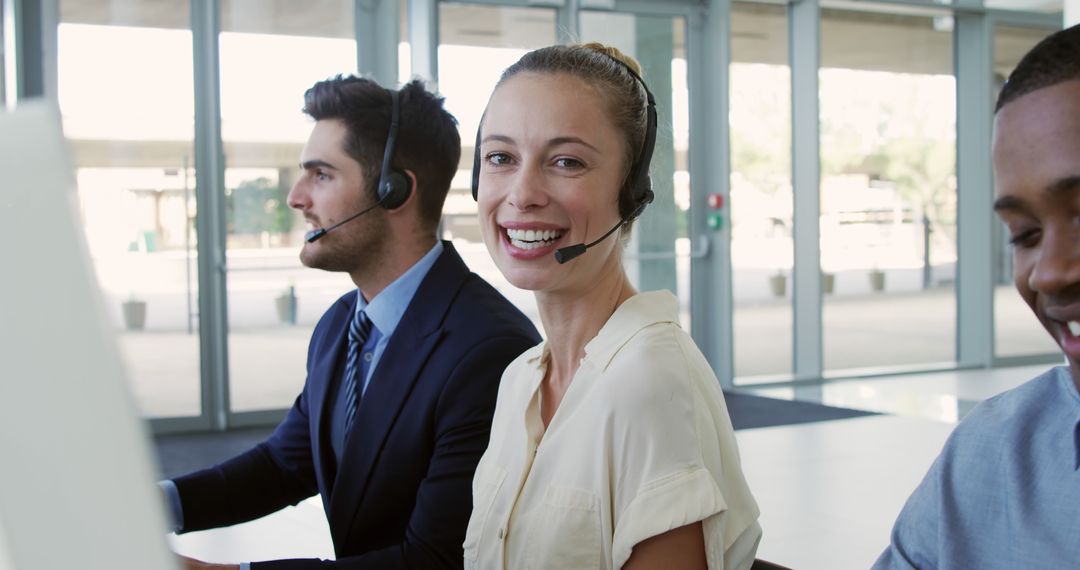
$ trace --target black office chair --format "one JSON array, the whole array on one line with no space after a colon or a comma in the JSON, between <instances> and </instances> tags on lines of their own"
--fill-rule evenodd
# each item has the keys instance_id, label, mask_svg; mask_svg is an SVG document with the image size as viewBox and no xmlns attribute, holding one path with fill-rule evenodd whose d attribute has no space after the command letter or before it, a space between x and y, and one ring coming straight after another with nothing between
<instances>
[{"instance_id":1,"label":"black office chair","mask_svg":"<svg viewBox=\"0 0 1080 570\"><path fill-rule=\"evenodd\" d=\"M792 569L776 564L760 559L755 559L751 567L751 570L790 570Z\"/></svg>"}]
</instances>

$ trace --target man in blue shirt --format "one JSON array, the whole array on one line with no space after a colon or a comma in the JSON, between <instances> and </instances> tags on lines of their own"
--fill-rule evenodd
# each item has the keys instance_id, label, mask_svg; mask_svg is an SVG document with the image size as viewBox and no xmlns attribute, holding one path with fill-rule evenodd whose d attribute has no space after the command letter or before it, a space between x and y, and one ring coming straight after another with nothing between
<instances>
[{"instance_id":1,"label":"man in blue shirt","mask_svg":"<svg viewBox=\"0 0 1080 570\"><path fill-rule=\"evenodd\" d=\"M1015 286L1065 354L1069 366L1055 368L1017 388L985 401L959 424L925 478L908 501L895 524L890 545L874 566L878 569L904 568L1041 569L1080 568L1080 294L1080 25L1050 35L1022 59L1001 92L996 109L993 156L996 200L994 209L1007 226L1013 248Z\"/></svg>"},{"instance_id":2,"label":"man in blue shirt","mask_svg":"<svg viewBox=\"0 0 1080 570\"><path fill-rule=\"evenodd\" d=\"M460 159L460 141L455 121L442 107L442 101L415 81L394 92L364 78L340 77L320 82L306 92L304 112L317 121L301 155L302 173L287 197L290 206L300 211L311 226L299 258L308 267L348 273L357 287L332 305L316 326L309 345L306 384L284 420L264 443L224 463L161 484L173 506L177 531L186 532L234 524L262 516L320 493L336 551L336 561L295 559L242 564L242 568L460 568L463 563L462 541L471 509L471 478L487 443L499 381L506 365L541 339L527 318L483 280L469 271L450 243L435 239L443 204ZM186 560L187 568L238 568Z\"/></svg>"}]
</instances>

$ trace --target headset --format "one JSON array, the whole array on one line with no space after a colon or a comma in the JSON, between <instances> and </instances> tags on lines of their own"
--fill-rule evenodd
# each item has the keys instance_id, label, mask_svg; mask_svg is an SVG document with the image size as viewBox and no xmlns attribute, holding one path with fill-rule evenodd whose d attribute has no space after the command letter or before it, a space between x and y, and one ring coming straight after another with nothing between
<instances>
[{"instance_id":1,"label":"headset","mask_svg":"<svg viewBox=\"0 0 1080 570\"><path fill-rule=\"evenodd\" d=\"M398 90L390 89L392 104L391 121L387 136L377 189L378 202L385 209L391 210L400 207L408 198L411 191L410 180L404 172L392 166L392 162L399 130L400 116L400 94Z\"/></svg>"},{"instance_id":2,"label":"headset","mask_svg":"<svg viewBox=\"0 0 1080 570\"><path fill-rule=\"evenodd\" d=\"M392 166L392 161L395 149L400 120L400 94L398 90L389 89L392 103L390 124L384 150L384 154L381 165L380 174L376 189L377 200L375 204L339 222L328 228L322 228L308 232L305 236L306 242L312 243L344 224L357 218L367 213L378 206L388 210L392 210L401 206L409 197L411 190L410 180L404 172Z\"/></svg>"},{"instance_id":3,"label":"headset","mask_svg":"<svg viewBox=\"0 0 1080 570\"><path fill-rule=\"evenodd\" d=\"M646 113L647 117L645 138L639 153L629 171L629 176L626 182L635 205L634 209L614 227L596 240L587 244L583 243L559 249L554 255L558 263L564 263L582 254L589 248L599 243L613 233L617 229L633 221L642 214L646 206L655 199L649 170L655 146L657 123L657 116L655 98L640 75L624 62L612 56L606 56L619 65L640 84L646 94L647 104ZM481 161L480 147L482 126L477 129L472 176L472 193L474 200L478 200L478 196Z\"/></svg>"}]
</instances>

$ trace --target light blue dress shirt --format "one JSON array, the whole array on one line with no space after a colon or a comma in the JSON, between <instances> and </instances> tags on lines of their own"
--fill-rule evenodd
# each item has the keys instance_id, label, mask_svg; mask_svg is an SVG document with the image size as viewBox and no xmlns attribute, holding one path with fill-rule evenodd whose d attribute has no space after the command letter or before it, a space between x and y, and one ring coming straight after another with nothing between
<instances>
[{"instance_id":1,"label":"light blue dress shirt","mask_svg":"<svg viewBox=\"0 0 1080 570\"><path fill-rule=\"evenodd\" d=\"M372 330L362 349L360 376L363 380L361 387L361 399L368 388L372 375L388 343L421 283L444 250L442 241L436 240L435 245L416 263L368 302L358 288L356 292L357 297L356 312L365 311L372 324ZM345 439L344 422L344 399L338 394L335 398L335 403L331 418L331 442L336 457L340 458ZM177 487L172 480L158 482L173 513L174 531L180 531L183 527L183 512ZM240 570L250 570L250 562L240 563Z\"/></svg>"},{"instance_id":2,"label":"light blue dress shirt","mask_svg":"<svg viewBox=\"0 0 1080 570\"><path fill-rule=\"evenodd\" d=\"M370 301L365 300L358 288L357 293L356 313L365 312L372 324L372 329L365 343L361 348L360 371L361 385L361 400L366 393L372 376L388 343L419 286L443 251L442 241L436 241L435 246L411 267L383 290ZM345 403L347 399L341 396L340 387L344 384L339 382L339 390L335 399L331 419L331 443L336 459L340 460L345 440Z\"/></svg>"},{"instance_id":3,"label":"light blue dress shirt","mask_svg":"<svg viewBox=\"0 0 1080 570\"><path fill-rule=\"evenodd\" d=\"M954 430L942 452L903 509L893 529L891 543L875 564L874 569L1047 569L1080 568L1080 395L1067 367L1054 368L1019 387L989 399L975 408Z\"/></svg>"}]
</instances>

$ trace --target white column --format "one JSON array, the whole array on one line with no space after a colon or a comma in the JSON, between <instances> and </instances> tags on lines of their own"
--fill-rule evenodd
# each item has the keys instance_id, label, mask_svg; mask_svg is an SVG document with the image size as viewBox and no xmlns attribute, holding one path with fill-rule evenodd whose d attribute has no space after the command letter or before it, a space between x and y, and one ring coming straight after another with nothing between
<instances>
[{"instance_id":1,"label":"white column","mask_svg":"<svg viewBox=\"0 0 1080 570\"><path fill-rule=\"evenodd\" d=\"M4 41L0 48L0 56L3 60L2 68L4 76L0 82L4 90L4 96L0 98L11 109L21 100L35 98L57 99L57 29L59 14L58 0L1 0L0 7L3 11L3 29L0 37Z\"/></svg>"},{"instance_id":2,"label":"white column","mask_svg":"<svg viewBox=\"0 0 1080 570\"><path fill-rule=\"evenodd\" d=\"M956 299L957 361L963 366L990 367L994 358L994 279L992 246L994 220L986 214L992 210L992 195L986 190L992 187L991 169L986 159L991 153L991 128L993 113L992 40L992 26L986 15L975 13L958 13L955 17L956 74L957 184L957 256Z\"/></svg>"},{"instance_id":3,"label":"white column","mask_svg":"<svg viewBox=\"0 0 1080 570\"><path fill-rule=\"evenodd\" d=\"M571 44L583 41L580 26L580 0L564 0L561 4L557 11L557 28L556 33L559 44Z\"/></svg>"},{"instance_id":4,"label":"white column","mask_svg":"<svg viewBox=\"0 0 1080 570\"><path fill-rule=\"evenodd\" d=\"M198 256L201 402L202 415L209 419L209 427L217 431L225 431L229 426L230 396L229 381L227 287L226 282L226 236L224 178L225 162L221 131L220 70L220 5L218 1L190 2L194 69L196 196L198 211L196 222Z\"/></svg>"},{"instance_id":5,"label":"white column","mask_svg":"<svg viewBox=\"0 0 1080 570\"><path fill-rule=\"evenodd\" d=\"M357 40L357 67L360 74L370 75L381 85L388 88L395 88L400 82L407 81L408 77L398 78L399 65L398 58L400 3L398 0L356 0L355 5L355 29Z\"/></svg>"},{"instance_id":6,"label":"white column","mask_svg":"<svg viewBox=\"0 0 1080 570\"><path fill-rule=\"evenodd\" d=\"M1064 0L1064 27L1068 27L1080 24L1080 0Z\"/></svg>"},{"instance_id":7,"label":"white column","mask_svg":"<svg viewBox=\"0 0 1080 570\"><path fill-rule=\"evenodd\" d=\"M730 239L730 223L719 230L707 229L706 194L713 192L729 197L730 161L728 72L730 60L730 0L713 0L707 3L703 11L688 18L689 110L693 119L690 129L689 166L691 177L690 235L694 244L698 243L698 236L705 236L709 243L709 257L691 260L691 324L692 336L714 369L723 388L731 388L734 384Z\"/></svg>"},{"instance_id":8,"label":"white column","mask_svg":"<svg viewBox=\"0 0 1080 570\"><path fill-rule=\"evenodd\" d=\"M792 99L792 178L794 193L793 239L794 255L793 280L793 372L796 380L818 380L824 372L822 296L820 260L820 124L819 111L820 25L821 13L819 0L802 0L789 5L789 57L791 72Z\"/></svg>"},{"instance_id":9,"label":"white column","mask_svg":"<svg viewBox=\"0 0 1080 570\"><path fill-rule=\"evenodd\" d=\"M411 63L412 75L428 82L429 89L437 92L439 30L438 25L438 0L408 0L408 19L409 39L411 46Z\"/></svg>"}]
</instances>

